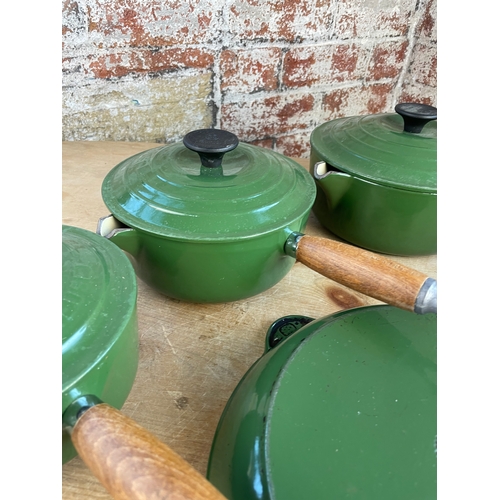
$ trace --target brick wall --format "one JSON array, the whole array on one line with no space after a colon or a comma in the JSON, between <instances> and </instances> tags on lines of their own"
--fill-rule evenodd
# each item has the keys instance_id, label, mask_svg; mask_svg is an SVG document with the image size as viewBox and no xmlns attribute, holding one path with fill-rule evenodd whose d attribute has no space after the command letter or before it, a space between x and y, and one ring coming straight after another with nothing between
<instances>
[{"instance_id":1,"label":"brick wall","mask_svg":"<svg viewBox=\"0 0 500 500\"><path fill-rule=\"evenodd\" d=\"M179 0L63 0L63 31L63 140L101 140L166 142L179 141L186 132L199 128L216 127L232 131L243 141L274 149L287 155L308 157L308 136L317 125L341 116L392 111L395 103L409 100L436 105L437 36L436 29L436 0L287 0L281 1Z\"/></svg>"}]
</instances>

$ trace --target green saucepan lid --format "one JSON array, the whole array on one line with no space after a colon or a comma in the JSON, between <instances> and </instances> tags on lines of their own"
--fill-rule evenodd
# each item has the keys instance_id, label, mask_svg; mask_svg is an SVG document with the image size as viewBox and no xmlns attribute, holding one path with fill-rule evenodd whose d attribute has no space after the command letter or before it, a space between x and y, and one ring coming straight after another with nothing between
<instances>
[{"instance_id":1,"label":"green saucepan lid","mask_svg":"<svg viewBox=\"0 0 500 500\"><path fill-rule=\"evenodd\" d=\"M150 233L175 239L204 240L219 240L244 238L266 233L285 226L308 211L314 202L316 191L314 182L307 170L293 160L270 150L239 142L237 137L230 132L217 129L204 129L191 132L185 136L183 142L151 149L128 158L112 169L105 178L102 185L102 198L113 215L124 224Z\"/></svg>"},{"instance_id":2,"label":"green saucepan lid","mask_svg":"<svg viewBox=\"0 0 500 500\"><path fill-rule=\"evenodd\" d=\"M79 228L62 225L62 376L63 406L66 397L69 403L72 397L69 393L86 375L107 358L114 346L120 344L120 337L125 335L130 324L134 327L137 293L136 277L132 265L124 253L113 243L89 231ZM135 373L136 368L133 364L127 368ZM102 378L106 376L103 369Z\"/></svg>"},{"instance_id":3,"label":"green saucepan lid","mask_svg":"<svg viewBox=\"0 0 500 500\"><path fill-rule=\"evenodd\" d=\"M110 241L84 229L62 225L62 413L76 399L82 396L92 395L117 408L121 408L128 396L133 385L137 371L139 358L137 312L137 287L134 269L125 254ZM67 462L77 454L68 433L63 429L62 436L62 463Z\"/></svg>"},{"instance_id":4,"label":"green saucepan lid","mask_svg":"<svg viewBox=\"0 0 500 500\"><path fill-rule=\"evenodd\" d=\"M436 497L437 423L436 314L417 315L388 306L373 306L349 310L309 324L296 334L305 337L283 367L273 387L265 428L265 465L271 499L337 498L431 499Z\"/></svg>"},{"instance_id":5,"label":"green saucepan lid","mask_svg":"<svg viewBox=\"0 0 500 500\"><path fill-rule=\"evenodd\" d=\"M414 103L399 103L395 109L396 113L388 113L347 117L330 121L319 126L312 132L310 140L312 152L319 158L334 168L373 183L406 190L429 193L437 193L437 109L432 106Z\"/></svg>"}]
</instances>

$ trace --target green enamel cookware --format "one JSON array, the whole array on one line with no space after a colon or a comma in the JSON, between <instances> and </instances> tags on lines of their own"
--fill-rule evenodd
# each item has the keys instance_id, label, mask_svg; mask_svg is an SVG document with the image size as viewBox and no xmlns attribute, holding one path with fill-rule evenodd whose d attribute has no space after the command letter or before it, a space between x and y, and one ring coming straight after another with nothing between
<instances>
[{"instance_id":1,"label":"green enamel cookware","mask_svg":"<svg viewBox=\"0 0 500 500\"><path fill-rule=\"evenodd\" d=\"M416 255L435 254L437 250L437 113L436 107L415 103L401 103L396 106L395 113L390 113L348 117L327 122L316 128L311 135L310 171L319 190L312 210L322 225L344 240L357 246L377 252L399 255Z\"/></svg>"},{"instance_id":2,"label":"green enamel cookware","mask_svg":"<svg viewBox=\"0 0 500 500\"><path fill-rule=\"evenodd\" d=\"M151 149L124 160L108 173L102 184L102 198L112 214L99 220L97 233L109 239L125 251L133 263L138 276L149 285L167 296L190 302L225 302L243 299L261 293L274 285L286 275L296 260L340 283L383 301L406 309L424 312L435 309L435 280L383 257L365 253L355 247L328 239L315 238L302 233L316 196L316 185L306 169L294 161L270 150L242 143L231 132L215 129L204 129L191 132L185 136L183 142Z\"/></svg>"},{"instance_id":3,"label":"green enamel cookware","mask_svg":"<svg viewBox=\"0 0 500 500\"><path fill-rule=\"evenodd\" d=\"M63 225L62 230L62 406L63 413L79 396L91 394L117 408L122 407L132 387L138 367L138 333L136 308L137 286L133 268L129 261L117 247L89 231L79 228ZM67 432L62 433L62 453L63 463L74 457L76 451Z\"/></svg>"},{"instance_id":4,"label":"green enamel cookware","mask_svg":"<svg viewBox=\"0 0 500 500\"><path fill-rule=\"evenodd\" d=\"M269 329L265 354L254 363L234 391L226 406L215 433L206 476L229 500L302 500L308 498L319 500L346 498L400 500L436 499L437 433L436 348L437 319L435 314L417 315L386 305L347 310L316 320L301 316L290 316L278 319Z\"/></svg>"},{"instance_id":5,"label":"green enamel cookware","mask_svg":"<svg viewBox=\"0 0 500 500\"><path fill-rule=\"evenodd\" d=\"M129 394L137 372L139 353L136 302L137 290L135 274L131 263L119 248L96 234L82 229L62 225L62 463L67 462L78 454L114 498L121 499L174 498L223 500L223 496L199 473L157 438L119 411Z\"/></svg>"}]
</instances>

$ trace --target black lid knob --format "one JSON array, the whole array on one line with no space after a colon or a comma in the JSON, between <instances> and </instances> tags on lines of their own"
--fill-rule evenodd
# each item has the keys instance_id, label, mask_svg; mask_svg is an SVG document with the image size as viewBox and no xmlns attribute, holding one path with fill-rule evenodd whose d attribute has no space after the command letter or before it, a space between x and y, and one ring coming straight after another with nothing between
<instances>
[{"instance_id":1,"label":"black lid knob","mask_svg":"<svg viewBox=\"0 0 500 500\"><path fill-rule=\"evenodd\" d=\"M433 106L419 103L400 103L395 106L395 111L404 118L404 131L412 133L420 133L424 126L430 121L437 119L437 108Z\"/></svg>"},{"instance_id":2,"label":"black lid knob","mask_svg":"<svg viewBox=\"0 0 500 500\"><path fill-rule=\"evenodd\" d=\"M211 168L220 167L222 162L222 158L224 154L236 148L239 142L237 136L230 132L218 129L200 129L188 133L184 136L183 141L184 145L189 149L198 153L200 157L203 166Z\"/></svg>"}]
</instances>

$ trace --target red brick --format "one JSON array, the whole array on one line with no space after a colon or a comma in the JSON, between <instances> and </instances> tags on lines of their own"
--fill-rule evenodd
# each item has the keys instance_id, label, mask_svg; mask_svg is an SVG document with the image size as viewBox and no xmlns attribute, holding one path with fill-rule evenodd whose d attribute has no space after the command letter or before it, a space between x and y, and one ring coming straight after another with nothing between
<instances>
[{"instance_id":1,"label":"red brick","mask_svg":"<svg viewBox=\"0 0 500 500\"><path fill-rule=\"evenodd\" d=\"M413 82L419 83L428 86L437 87L437 48L435 44L427 45L417 43L414 47L409 68L409 75Z\"/></svg>"},{"instance_id":2,"label":"red brick","mask_svg":"<svg viewBox=\"0 0 500 500\"><path fill-rule=\"evenodd\" d=\"M379 44L374 47L372 57L368 69L369 73L366 78L369 80L380 80L386 78L396 79L400 75L406 55L408 47L408 40L403 41L387 42Z\"/></svg>"},{"instance_id":3,"label":"red brick","mask_svg":"<svg viewBox=\"0 0 500 500\"><path fill-rule=\"evenodd\" d=\"M382 12L377 17L376 27L374 35L377 36L407 36L409 28L409 21L411 14L409 10L403 13L395 12Z\"/></svg>"},{"instance_id":4,"label":"red brick","mask_svg":"<svg viewBox=\"0 0 500 500\"><path fill-rule=\"evenodd\" d=\"M325 95L323 101L324 116L325 120L329 120L346 116L351 116L367 114L372 114L391 111L390 104L393 96L394 84L374 84L351 88L338 89Z\"/></svg>"},{"instance_id":5,"label":"red brick","mask_svg":"<svg viewBox=\"0 0 500 500\"><path fill-rule=\"evenodd\" d=\"M62 13L62 32L63 36L77 32L82 31L86 29L84 12L82 12L79 5L76 1L72 0L66 0L63 2Z\"/></svg>"},{"instance_id":6,"label":"red brick","mask_svg":"<svg viewBox=\"0 0 500 500\"><path fill-rule=\"evenodd\" d=\"M436 106L436 87L429 87L419 86L417 87L405 84L399 98L399 102L413 102Z\"/></svg>"},{"instance_id":7,"label":"red brick","mask_svg":"<svg viewBox=\"0 0 500 500\"><path fill-rule=\"evenodd\" d=\"M436 21L437 15L437 6L435 0L428 0L424 5L424 11L415 33L417 37L424 37L432 41L437 42L437 25Z\"/></svg>"},{"instance_id":8,"label":"red brick","mask_svg":"<svg viewBox=\"0 0 500 500\"><path fill-rule=\"evenodd\" d=\"M331 68L332 72L336 72L332 76L334 81L344 81L356 78L356 71L360 50L359 46L353 45L341 45L336 48L331 60Z\"/></svg>"},{"instance_id":9,"label":"red brick","mask_svg":"<svg viewBox=\"0 0 500 500\"><path fill-rule=\"evenodd\" d=\"M394 110L390 108L391 101L393 97L394 87L392 84L380 84L376 85L371 85L363 87L363 94L365 97L365 109L368 114L374 114L392 111Z\"/></svg>"},{"instance_id":10,"label":"red brick","mask_svg":"<svg viewBox=\"0 0 500 500\"><path fill-rule=\"evenodd\" d=\"M133 2L129 0L96 0L89 12L89 31L102 34L105 38L104 43L105 47L128 46L134 47L141 46L161 47L181 43L205 43L214 39L217 35L221 19L220 12L214 9L207 9L206 2L202 0L170 1L153 0L147 3Z\"/></svg>"},{"instance_id":11,"label":"red brick","mask_svg":"<svg viewBox=\"0 0 500 500\"><path fill-rule=\"evenodd\" d=\"M276 140L276 150L281 153L289 157L306 158L310 155L310 131L306 132L278 137Z\"/></svg>"},{"instance_id":12,"label":"red brick","mask_svg":"<svg viewBox=\"0 0 500 500\"><path fill-rule=\"evenodd\" d=\"M335 31L337 36L342 39L355 38L358 36L358 31L355 14L343 13L342 12L337 15L336 20L336 26Z\"/></svg>"},{"instance_id":13,"label":"red brick","mask_svg":"<svg viewBox=\"0 0 500 500\"><path fill-rule=\"evenodd\" d=\"M314 84L319 80L320 76L314 68L316 61L316 55L314 49L302 49L292 49L285 54L283 65L283 83L288 87L292 87L309 86Z\"/></svg>"},{"instance_id":14,"label":"red brick","mask_svg":"<svg viewBox=\"0 0 500 500\"><path fill-rule=\"evenodd\" d=\"M414 0L398 0L381 5L381 3L377 2L362 0L339 0L338 3L335 28L335 34L342 39L353 38L384 37L407 36L409 25L409 20L414 8Z\"/></svg>"},{"instance_id":15,"label":"red brick","mask_svg":"<svg viewBox=\"0 0 500 500\"><path fill-rule=\"evenodd\" d=\"M248 142L249 144L268 149L273 149L274 147L274 139L270 138L269 139L265 139L252 141L245 141L243 142Z\"/></svg>"},{"instance_id":16,"label":"red brick","mask_svg":"<svg viewBox=\"0 0 500 500\"><path fill-rule=\"evenodd\" d=\"M300 95L283 95L236 103L223 104L221 110L221 127L234 133L245 140L250 141L272 137L277 135L308 128L314 123L314 98L311 94Z\"/></svg>"},{"instance_id":17,"label":"red brick","mask_svg":"<svg viewBox=\"0 0 500 500\"><path fill-rule=\"evenodd\" d=\"M283 64L283 83L286 87L293 88L315 85L322 85L340 82L357 80L362 77L361 64L367 53L361 46L354 44L329 44L294 48L286 53Z\"/></svg>"},{"instance_id":18,"label":"red brick","mask_svg":"<svg viewBox=\"0 0 500 500\"><path fill-rule=\"evenodd\" d=\"M323 99L323 106L329 116L329 119L331 119L343 116L349 104L349 97L353 90L344 88L335 90L325 95Z\"/></svg>"},{"instance_id":19,"label":"red brick","mask_svg":"<svg viewBox=\"0 0 500 500\"><path fill-rule=\"evenodd\" d=\"M242 49L222 51L220 63L221 73L221 91L232 91L250 93L263 90L268 91L278 89L278 68L280 63L281 53L281 49L277 48L258 48L249 50Z\"/></svg>"},{"instance_id":20,"label":"red brick","mask_svg":"<svg viewBox=\"0 0 500 500\"><path fill-rule=\"evenodd\" d=\"M333 3L326 0L288 0L284 2L264 2L257 0L248 0L244 2L234 2L229 9L229 33L233 34L235 41L246 40L254 41L258 39L264 41L299 41L315 39L328 36L330 26L333 16Z\"/></svg>"},{"instance_id":21,"label":"red brick","mask_svg":"<svg viewBox=\"0 0 500 500\"><path fill-rule=\"evenodd\" d=\"M213 67L214 57L212 53L198 49L182 49L174 48L176 49L146 50L135 50L104 55L90 61L89 68L92 75L97 78L104 78L121 77L131 73L154 73L166 71L180 70L188 68L207 69Z\"/></svg>"}]
</instances>

